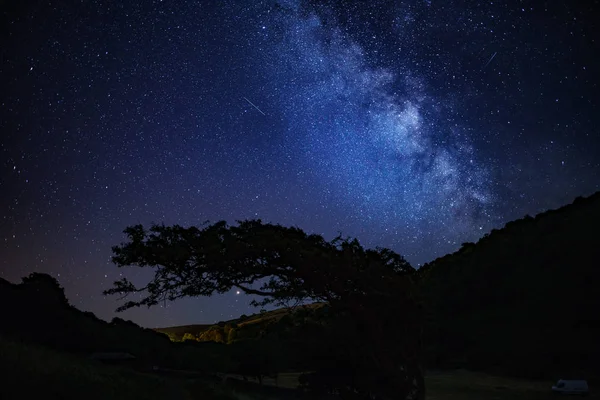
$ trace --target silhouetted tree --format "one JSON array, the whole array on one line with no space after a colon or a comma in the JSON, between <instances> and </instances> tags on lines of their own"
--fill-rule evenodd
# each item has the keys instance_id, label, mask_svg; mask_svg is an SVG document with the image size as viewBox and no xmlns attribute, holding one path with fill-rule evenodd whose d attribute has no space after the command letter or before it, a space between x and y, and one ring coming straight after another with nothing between
<instances>
[{"instance_id":1,"label":"silhouetted tree","mask_svg":"<svg viewBox=\"0 0 600 400\"><path fill-rule=\"evenodd\" d=\"M26 290L32 290L36 292L37 296L44 299L47 302L55 302L59 305L67 305L69 304L63 288L55 278L48 274L35 272L21 279Z\"/></svg>"},{"instance_id":2,"label":"silhouetted tree","mask_svg":"<svg viewBox=\"0 0 600 400\"><path fill-rule=\"evenodd\" d=\"M420 355L421 313L411 276L414 270L401 256L387 249L364 249L357 241L339 237L329 242L319 235L309 235L297 228L290 228L253 220L239 222L237 226L229 226L223 221L203 228L156 225L147 230L141 225L129 227L124 231L129 241L113 248L113 261L118 267L133 266L152 268L155 272L154 278L144 286L138 287L126 279L119 280L104 294L142 294L141 300L129 300L117 309L121 311L137 306L152 306L167 300L224 293L235 287L249 294L263 296L263 301L254 301L255 305L264 306L268 304L282 305L308 300L328 302L334 314L348 322L363 327L359 335L351 331L338 350L351 350L354 357L351 364L355 369L352 373L365 379L340 379L336 384L344 385L345 391L364 398L424 398L424 386ZM254 283L263 283L259 288L253 287Z\"/></svg>"}]
</instances>

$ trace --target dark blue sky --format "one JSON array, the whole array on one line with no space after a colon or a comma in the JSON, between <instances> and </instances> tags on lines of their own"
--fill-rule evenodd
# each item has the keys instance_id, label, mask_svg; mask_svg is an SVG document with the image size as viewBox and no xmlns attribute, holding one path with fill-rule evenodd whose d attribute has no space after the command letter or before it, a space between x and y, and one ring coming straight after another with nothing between
<instances>
[{"instance_id":1,"label":"dark blue sky","mask_svg":"<svg viewBox=\"0 0 600 400\"><path fill-rule=\"evenodd\" d=\"M111 246L123 241L122 230L130 224L158 222L186 225L251 218L300 227L330 238L340 232L355 237L368 246L390 246L416 266L450 252L515 218L556 207L600 189L600 115L597 111L599 87L598 1L506 2L452 1L333 1L312 3L296 1L163 1L117 2L107 1L17 2L2 8L0 59L0 276L15 282L32 271L49 272L59 279L73 305L111 319L116 302L100 295L120 274L139 279L149 276L136 270L119 270L109 262ZM131 310L120 316L148 326L211 322L251 312L247 299L232 293L220 297L180 301L165 308Z\"/></svg>"}]
</instances>

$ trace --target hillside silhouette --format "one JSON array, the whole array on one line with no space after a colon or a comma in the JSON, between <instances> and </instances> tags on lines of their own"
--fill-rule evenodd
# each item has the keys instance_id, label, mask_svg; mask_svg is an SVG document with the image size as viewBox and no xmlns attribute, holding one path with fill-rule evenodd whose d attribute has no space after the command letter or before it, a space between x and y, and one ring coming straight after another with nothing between
<instances>
[{"instance_id":1,"label":"hillside silhouette","mask_svg":"<svg viewBox=\"0 0 600 400\"><path fill-rule=\"evenodd\" d=\"M86 357L94 353L109 352L120 352L133 354L141 368L149 369L156 365L178 369L191 369L210 372L218 369L227 370L229 359L221 352L215 352L212 346L192 346L171 342L167 336L151 329L143 328L132 322L115 317L111 322L103 321L90 312L83 312L70 305L59 282L50 275L39 273L32 273L19 284L13 284L0 278L0 313L2 320L0 327L0 337L30 344L35 344Z\"/></svg>"},{"instance_id":2,"label":"hillside silhouette","mask_svg":"<svg viewBox=\"0 0 600 400\"><path fill-rule=\"evenodd\" d=\"M437 259L421 268L418 274L427 320L424 331L428 369L445 369L464 368L526 378L553 378L557 376L598 375L599 369L595 361L600 357L600 313L600 297L597 293L597 286L600 282L600 192L586 198L577 198L572 204L507 223L503 229L495 229L475 243L464 243L459 251ZM291 320L298 320L290 309L280 309L211 325L198 325L163 328L156 330L166 333L175 341L187 340L228 342L227 330L233 327L236 331L235 339L263 339L269 330L277 331Z\"/></svg>"},{"instance_id":3,"label":"hillside silhouette","mask_svg":"<svg viewBox=\"0 0 600 400\"><path fill-rule=\"evenodd\" d=\"M600 355L600 296L597 288L600 283L600 192L586 198L577 198L572 204L507 223L504 228L492 230L476 243L464 243L459 251L440 258L419 269L420 282L428 313L428 321L425 331L429 368L461 367L532 378L563 376L579 376L585 372L597 374L600 368L597 362Z\"/></svg>"},{"instance_id":4,"label":"hillside silhouette","mask_svg":"<svg viewBox=\"0 0 600 400\"><path fill-rule=\"evenodd\" d=\"M59 282L48 274L32 273L16 285L0 278L0 313L2 320L0 327L0 342L8 349L16 349L16 353L29 353L33 362L40 353L44 359L46 353L37 351L37 346L73 356L75 360L85 360L98 353L121 353L133 355L135 359L125 367L143 372L152 372L157 365L163 374L169 371L192 372L210 380L221 374L237 374L258 379L286 370L308 370L315 365L316 356L327 344L322 337L323 329L315 331L315 324L311 324L310 310L316 309L314 305L298 309L291 318L286 310L263 313L237 319L243 329L239 335L231 335L230 330L238 328L235 322L224 322L212 325L196 325L174 328L175 334L141 327L131 321L115 318L110 322L103 321L90 312L83 312L70 305ZM203 339L199 341L197 336L185 338L179 333L194 330L204 333ZM16 376L21 380L27 377Z\"/></svg>"},{"instance_id":5,"label":"hillside silhouette","mask_svg":"<svg viewBox=\"0 0 600 400\"><path fill-rule=\"evenodd\" d=\"M504 228L492 230L476 243L464 243L460 250L430 262L414 273L427 319L423 329L427 369L434 370L461 368L517 377L550 379L572 376L598 377L600 369L596 362L600 355L600 325L598 285L600 281L600 234L600 192L586 198L578 198L570 205L507 223ZM59 282L48 274L33 273L16 285L0 278L0 339L15 343L40 345L66 353L86 356L98 352L126 352L134 355L144 370L154 365L172 369L197 371L208 374L223 373L261 379L283 372L299 372L331 367L324 360L335 359L331 350L342 333L353 329L344 319L332 324L330 308L325 302L259 313L213 324L191 325L151 330L118 318L105 322L70 305Z\"/></svg>"}]
</instances>

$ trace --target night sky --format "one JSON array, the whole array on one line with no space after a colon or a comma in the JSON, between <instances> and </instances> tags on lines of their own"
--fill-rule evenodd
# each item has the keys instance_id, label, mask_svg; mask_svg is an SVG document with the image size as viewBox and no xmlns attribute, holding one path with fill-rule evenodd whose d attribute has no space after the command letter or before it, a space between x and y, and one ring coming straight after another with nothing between
<instances>
[{"instance_id":1,"label":"night sky","mask_svg":"<svg viewBox=\"0 0 600 400\"><path fill-rule=\"evenodd\" d=\"M600 146L598 9L598 1L352 1L304 2L294 1L85 1L3 1L0 33L0 276L14 282L33 271L56 275L73 305L109 320L118 302L100 293L122 274L135 279L151 276L140 270L119 270L110 262L111 246L123 241L122 229L131 224L152 222L187 225L252 218L299 227L330 239L340 232L355 237L368 246L388 246L406 257L415 267L456 249L511 220L569 203L576 197L600 190ZM130 310L118 316L150 327L224 320L257 311L248 305L249 299L234 292L218 297L179 301L164 308Z\"/></svg>"}]
</instances>

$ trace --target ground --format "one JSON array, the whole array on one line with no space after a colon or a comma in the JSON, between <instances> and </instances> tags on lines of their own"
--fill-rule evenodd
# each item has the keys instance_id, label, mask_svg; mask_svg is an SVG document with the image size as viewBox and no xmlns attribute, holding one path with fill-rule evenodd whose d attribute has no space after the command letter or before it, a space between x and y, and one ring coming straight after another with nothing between
<instances>
[{"instance_id":1,"label":"ground","mask_svg":"<svg viewBox=\"0 0 600 400\"><path fill-rule=\"evenodd\" d=\"M187 392L175 382L164 378L135 372L125 368L106 366L94 361L44 348L40 346L30 345L0 337L0 380L2 384L0 398L9 400L16 399L42 398L46 400L96 399L129 400L181 400L186 399Z\"/></svg>"},{"instance_id":2,"label":"ground","mask_svg":"<svg viewBox=\"0 0 600 400\"><path fill-rule=\"evenodd\" d=\"M426 379L427 400L537 400L552 399L556 400L556 396L549 390L554 382L550 381L536 381L501 377L480 373L461 370L432 372L427 374ZM280 387L292 388L297 386L299 373L286 373L278 375L277 384ZM265 378L264 383L268 385L275 385L275 380L271 378ZM592 392L588 399L600 398L591 388Z\"/></svg>"},{"instance_id":3,"label":"ground","mask_svg":"<svg viewBox=\"0 0 600 400\"><path fill-rule=\"evenodd\" d=\"M38 347L0 338L0 379L3 383L2 388L3 398L9 399L34 398L41 396L47 400L60 399L121 399L218 400L279 400L284 397L272 393L266 394L252 393L217 383L203 382L188 376L178 378L138 373L122 368L104 366L81 358ZM459 370L457 371L431 372L426 375L427 400L532 400L557 399L550 391L553 381L535 381L506 378ZM298 385L299 373L281 373L276 381L272 378L264 378L265 385L293 388ZM599 398L592 385L590 399ZM242 379L238 376L229 375L227 379Z\"/></svg>"},{"instance_id":4,"label":"ground","mask_svg":"<svg viewBox=\"0 0 600 400\"><path fill-rule=\"evenodd\" d=\"M431 372L426 378L427 400L480 400L484 399L495 400L533 400L553 399L557 397L549 390L554 382L550 381L535 381L498 377L485 374L459 370L450 372Z\"/></svg>"}]
</instances>

